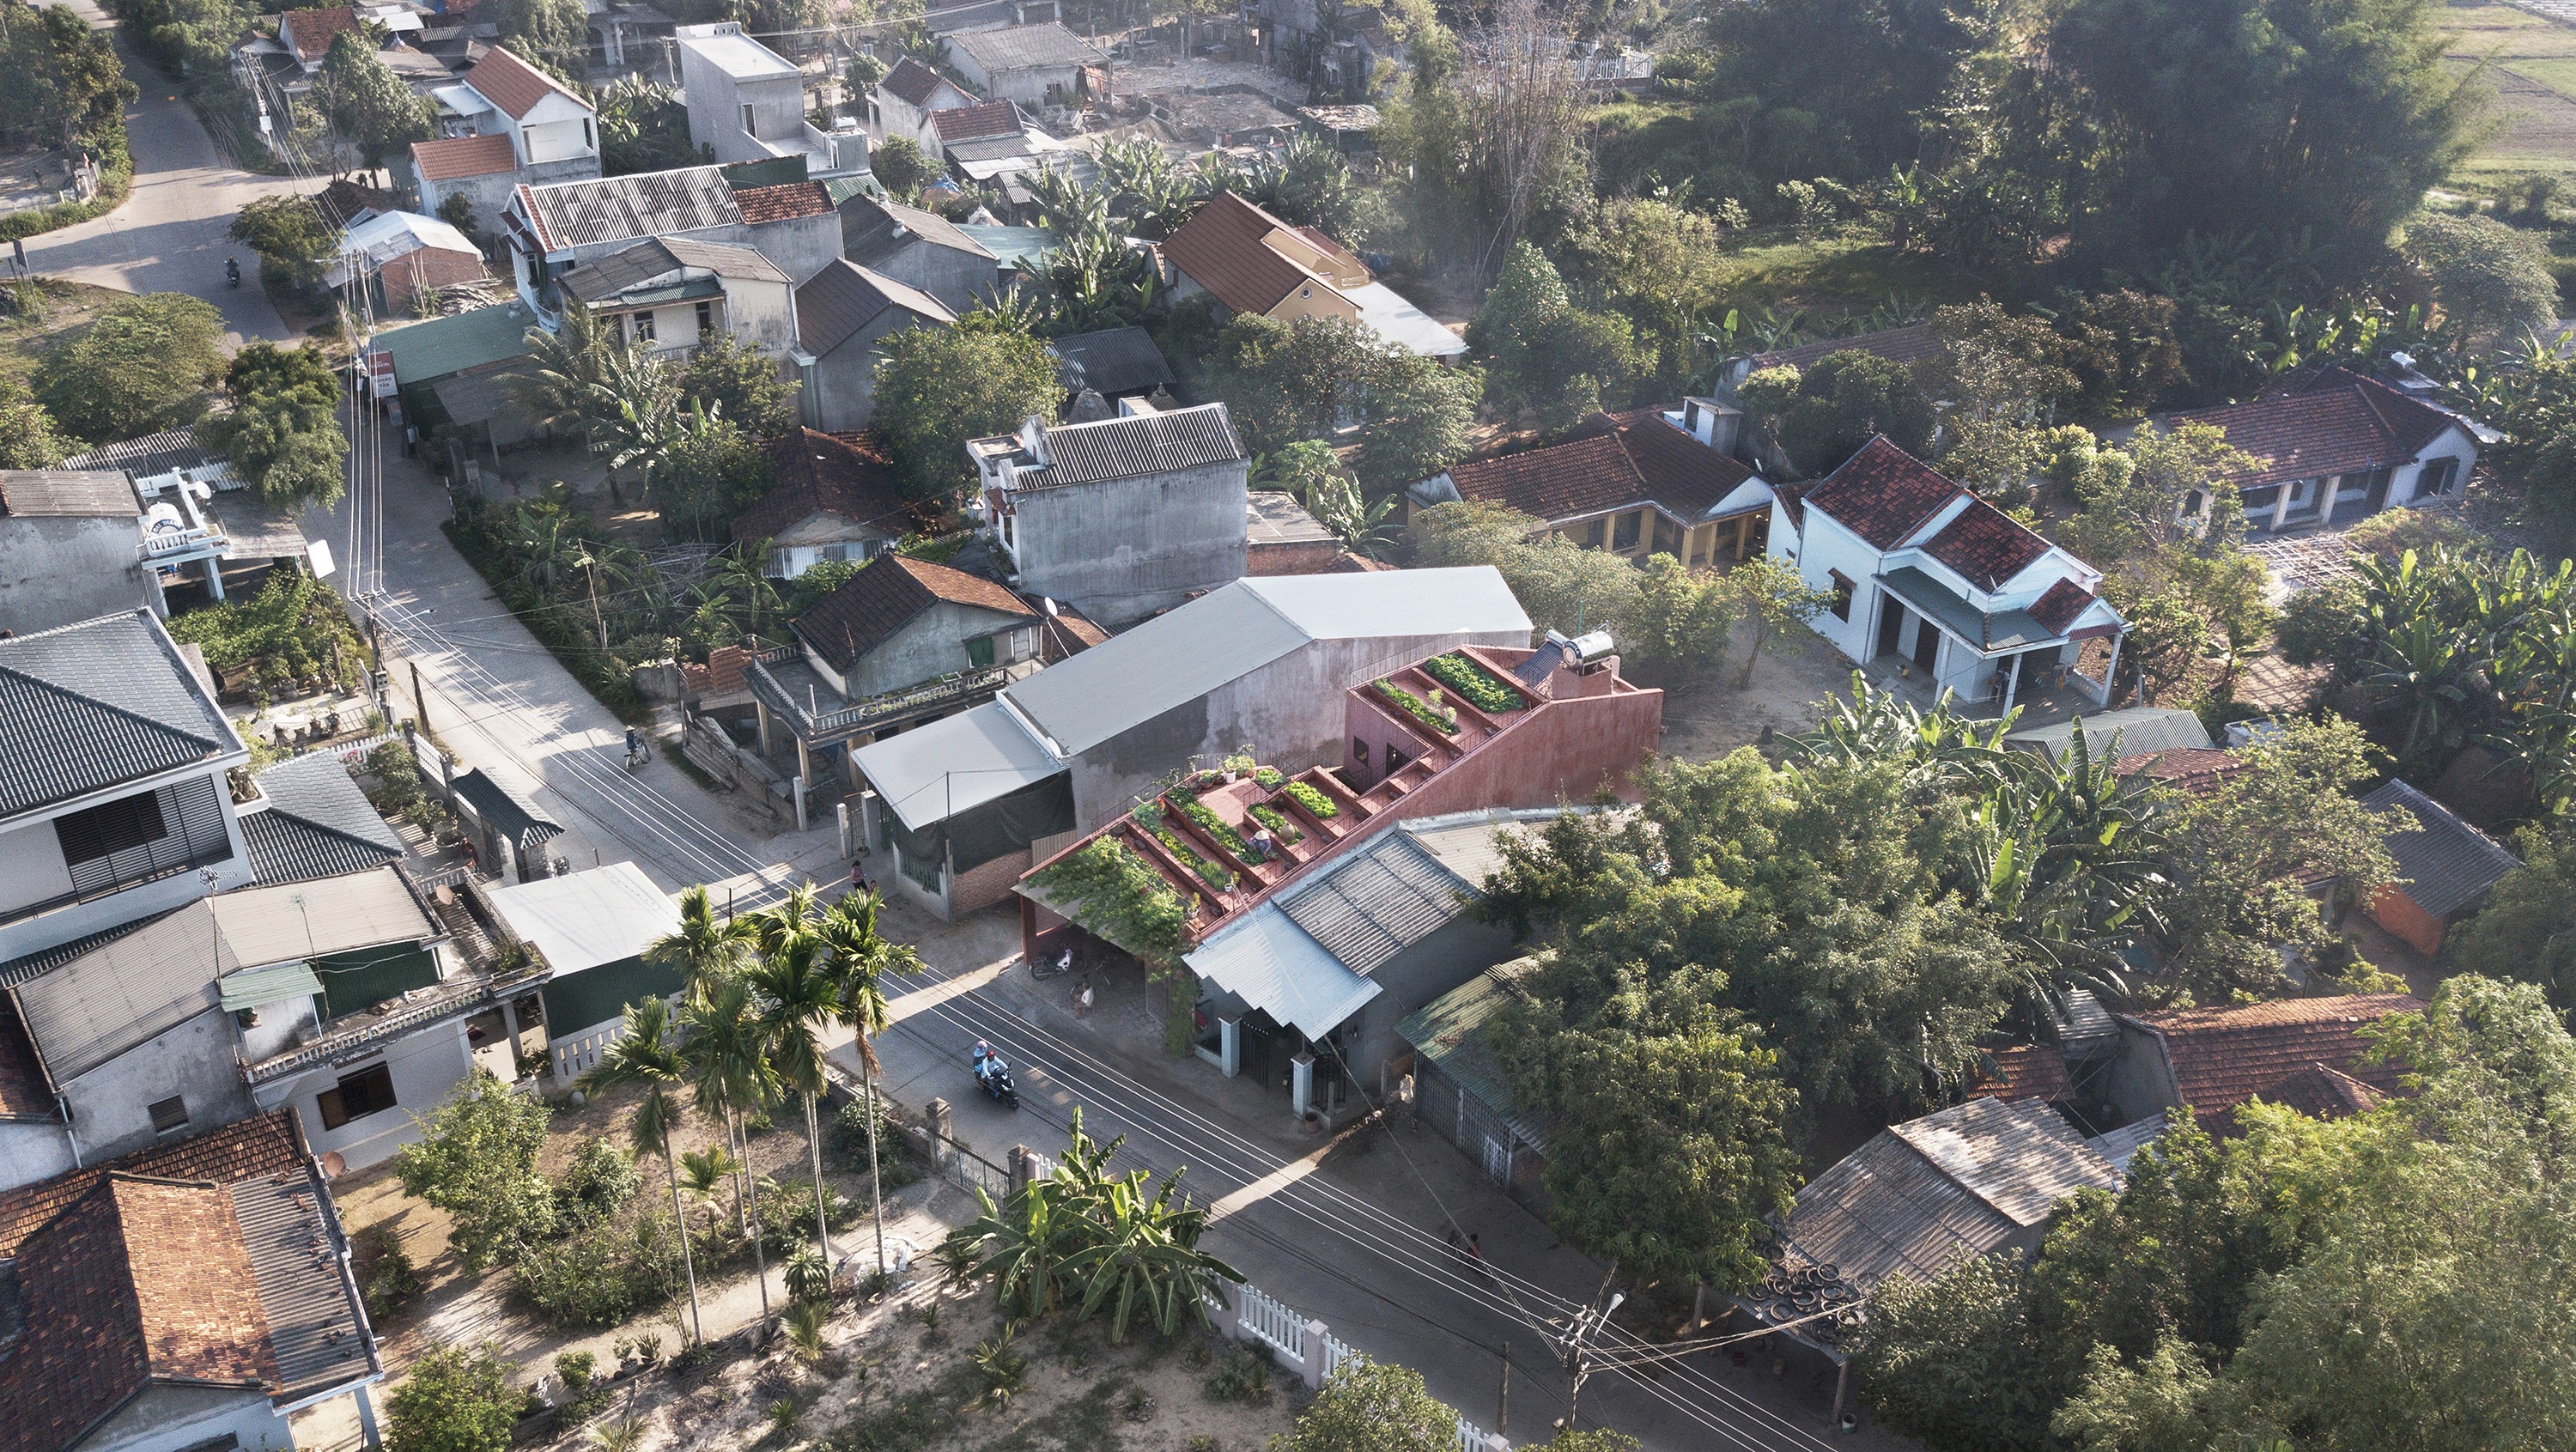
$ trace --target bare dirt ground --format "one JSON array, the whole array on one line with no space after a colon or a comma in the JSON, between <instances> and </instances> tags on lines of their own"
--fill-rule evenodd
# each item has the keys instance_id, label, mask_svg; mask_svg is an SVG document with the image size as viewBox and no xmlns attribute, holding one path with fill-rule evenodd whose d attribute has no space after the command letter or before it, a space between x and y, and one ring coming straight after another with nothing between
<instances>
[{"instance_id":1,"label":"bare dirt ground","mask_svg":"<svg viewBox=\"0 0 2576 1452\"><path fill-rule=\"evenodd\" d=\"M1695 763L1714 759L1760 739L1766 728L1775 733L1801 731L1815 724L1817 704L1829 697L1848 695L1852 664L1821 637L1802 628L1795 630L1794 653L1765 653L1756 664L1750 686L1739 691L1734 685L1750 641L1740 630L1723 665L1665 685L1663 753Z\"/></svg>"}]
</instances>

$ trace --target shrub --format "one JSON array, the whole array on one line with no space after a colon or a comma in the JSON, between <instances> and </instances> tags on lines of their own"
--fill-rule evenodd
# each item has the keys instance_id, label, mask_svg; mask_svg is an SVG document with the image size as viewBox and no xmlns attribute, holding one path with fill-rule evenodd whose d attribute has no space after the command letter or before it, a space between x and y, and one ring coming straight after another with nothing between
<instances>
[{"instance_id":1,"label":"shrub","mask_svg":"<svg viewBox=\"0 0 2576 1452\"><path fill-rule=\"evenodd\" d=\"M1453 652L1433 657L1423 663L1423 669L1477 709L1496 714L1522 709L1527 703L1521 692L1506 684L1480 664L1461 654Z\"/></svg>"},{"instance_id":2,"label":"shrub","mask_svg":"<svg viewBox=\"0 0 2576 1452\"><path fill-rule=\"evenodd\" d=\"M584 1143L565 1170L557 1187L560 1209L567 1218L605 1218L624 1206L636 1195L640 1181L632 1157L604 1138L593 1137Z\"/></svg>"},{"instance_id":3,"label":"shrub","mask_svg":"<svg viewBox=\"0 0 2576 1452\"><path fill-rule=\"evenodd\" d=\"M881 1191L889 1192L918 1182L925 1176L909 1138L888 1101L881 1097L877 1100L880 1118L877 1146L879 1184ZM828 1144L832 1154L846 1171L864 1175L868 1167L865 1102L853 1100L833 1118Z\"/></svg>"},{"instance_id":4,"label":"shrub","mask_svg":"<svg viewBox=\"0 0 2576 1452\"><path fill-rule=\"evenodd\" d=\"M556 1373L567 1389L577 1393L588 1389L592 1383L596 1364L596 1355L588 1351L568 1351L557 1355L553 1363Z\"/></svg>"},{"instance_id":5,"label":"shrub","mask_svg":"<svg viewBox=\"0 0 2576 1452\"><path fill-rule=\"evenodd\" d=\"M1114 838L1103 837L1060 860L1040 874L1045 888L1096 932L1156 964L1175 963L1183 947L1192 904L1170 888L1133 848Z\"/></svg>"},{"instance_id":6,"label":"shrub","mask_svg":"<svg viewBox=\"0 0 2576 1452\"><path fill-rule=\"evenodd\" d=\"M764 1247L773 1254L791 1254L798 1248L812 1245L815 1223L813 1187L809 1180L779 1182L764 1179L759 1186L758 1218ZM843 1227L853 1220L853 1206L847 1197L827 1187L826 1220L835 1229Z\"/></svg>"},{"instance_id":7,"label":"shrub","mask_svg":"<svg viewBox=\"0 0 2576 1452\"><path fill-rule=\"evenodd\" d=\"M402 1246L398 1232L389 1222L376 1222L351 1235L353 1273L358 1282L370 1323L380 1328L420 1290L420 1277Z\"/></svg>"},{"instance_id":8,"label":"shrub","mask_svg":"<svg viewBox=\"0 0 2576 1452\"><path fill-rule=\"evenodd\" d=\"M1321 790L1306 782L1290 782L1283 789L1284 794L1293 800L1319 820L1328 820L1338 815L1338 806Z\"/></svg>"},{"instance_id":9,"label":"shrub","mask_svg":"<svg viewBox=\"0 0 2576 1452\"><path fill-rule=\"evenodd\" d=\"M810 1243L797 1248L789 1257L783 1273L784 1286L791 1300L801 1305L819 1305L828 1300L831 1287L831 1270Z\"/></svg>"},{"instance_id":10,"label":"shrub","mask_svg":"<svg viewBox=\"0 0 2576 1452\"><path fill-rule=\"evenodd\" d=\"M551 1325L559 1327L604 1327L618 1324L670 1294L676 1258L669 1215L649 1211L630 1222L604 1221L589 1223L564 1240L525 1248L513 1267L513 1289L520 1301Z\"/></svg>"},{"instance_id":11,"label":"shrub","mask_svg":"<svg viewBox=\"0 0 2576 1452\"><path fill-rule=\"evenodd\" d=\"M1285 782L1284 774L1274 767L1268 766L1259 766L1253 771L1252 778L1256 784L1266 790L1278 790Z\"/></svg>"},{"instance_id":12,"label":"shrub","mask_svg":"<svg viewBox=\"0 0 2576 1452\"><path fill-rule=\"evenodd\" d=\"M1442 709L1385 679L1381 678L1373 683L1373 689L1383 698L1442 734L1454 734L1458 727L1455 714Z\"/></svg>"},{"instance_id":13,"label":"shrub","mask_svg":"<svg viewBox=\"0 0 2576 1452\"><path fill-rule=\"evenodd\" d=\"M435 1348L414 1363L404 1383L387 1398L388 1420L385 1443L388 1452L508 1452L512 1431L527 1397L510 1383L515 1367L498 1359L487 1345L470 1348L447 1346Z\"/></svg>"},{"instance_id":14,"label":"shrub","mask_svg":"<svg viewBox=\"0 0 2576 1452\"><path fill-rule=\"evenodd\" d=\"M1239 1402L1257 1405L1267 1403L1271 1390L1270 1362L1268 1356L1239 1343L1228 1348L1216 1366L1202 1382L1203 1391L1211 1400Z\"/></svg>"},{"instance_id":15,"label":"shrub","mask_svg":"<svg viewBox=\"0 0 2576 1452\"><path fill-rule=\"evenodd\" d=\"M224 320L211 304L177 293L155 293L123 300L104 310L84 334L50 351L36 369L33 392L65 429L87 440L104 442L129 438L194 421L204 410L206 392L222 374L226 361L220 346Z\"/></svg>"}]
</instances>

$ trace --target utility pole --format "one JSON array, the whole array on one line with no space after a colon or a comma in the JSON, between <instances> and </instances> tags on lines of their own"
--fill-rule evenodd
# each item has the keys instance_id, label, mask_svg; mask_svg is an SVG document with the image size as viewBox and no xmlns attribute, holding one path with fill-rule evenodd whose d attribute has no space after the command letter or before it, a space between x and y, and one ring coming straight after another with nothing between
<instances>
[{"instance_id":1,"label":"utility pole","mask_svg":"<svg viewBox=\"0 0 2576 1452\"><path fill-rule=\"evenodd\" d=\"M1577 1314L1565 1335L1558 1343L1561 1359L1570 1377L1567 1415L1562 1424L1564 1430L1576 1428L1581 1388L1590 1371L1585 1354L1587 1338L1595 1337L1624 1300L1624 1294L1610 1293L1606 1306L1599 1304L1600 1292L1596 1292L1595 1303ZM1606 1293L1618 1268L1614 1260L1600 1290Z\"/></svg>"},{"instance_id":2,"label":"utility pole","mask_svg":"<svg viewBox=\"0 0 2576 1452\"><path fill-rule=\"evenodd\" d=\"M418 729L426 735L430 729L426 716L425 694L416 658L408 662L414 693L415 713Z\"/></svg>"},{"instance_id":3,"label":"utility pole","mask_svg":"<svg viewBox=\"0 0 2576 1452\"><path fill-rule=\"evenodd\" d=\"M1508 1438L1508 1403L1511 1375L1510 1347L1507 1339L1502 1350L1502 1368L1496 1432L1497 1437Z\"/></svg>"}]
</instances>

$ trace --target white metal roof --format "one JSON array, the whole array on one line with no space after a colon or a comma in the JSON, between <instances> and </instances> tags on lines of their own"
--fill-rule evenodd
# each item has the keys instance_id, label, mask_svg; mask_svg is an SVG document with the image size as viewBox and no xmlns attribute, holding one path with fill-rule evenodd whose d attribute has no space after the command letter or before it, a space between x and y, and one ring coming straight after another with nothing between
<instances>
[{"instance_id":1,"label":"white metal roof","mask_svg":"<svg viewBox=\"0 0 2576 1452\"><path fill-rule=\"evenodd\" d=\"M405 255L426 248L454 251L480 258L480 251L458 228L442 219L418 213L397 211L378 213L344 231L338 244L338 255L326 271L326 280L336 287L345 282L353 259L362 275L370 274Z\"/></svg>"},{"instance_id":2,"label":"white metal roof","mask_svg":"<svg viewBox=\"0 0 2576 1452\"><path fill-rule=\"evenodd\" d=\"M408 941L422 941L439 935L391 864L364 873L225 893L209 899L213 916L234 959L245 967L271 965Z\"/></svg>"},{"instance_id":3,"label":"white metal roof","mask_svg":"<svg viewBox=\"0 0 2576 1452\"><path fill-rule=\"evenodd\" d=\"M481 115L495 110L492 104L471 86L460 84L434 87L431 93L435 100L459 116L470 117Z\"/></svg>"},{"instance_id":4,"label":"white metal roof","mask_svg":"<svg viewBox=\"0 0 2576 1452\"><path fill-rule=\"evenodd\" d=\"M970 710L878 741L857 751L857 765L870 785L907 828L916 831L1041 781L1064 770L1066 764L1029 735L1007 708L995 701Z\"/></svg>"},{"instance_id":5,"label":"white metal roof","mask_svg":"<svg viewBox=\"0 0 2576 1452\"><path fill-rule=\"evenodd\" d=\"M1389 344L1426 357L1452 357L1465 355L1468 346L1462 337L1383 284L1374 282L1342 291L1360 310L1360 321Z\"/></svg>"},{"instance_id":6,"label":"white metal roof","mask_svg":"<svg viewBox=\"0 0 2576 1452\"><path fill-rule=\"evenodd\" d=\"M1264 903L1215 934L1184 958L1190 967L1213 983L1312 1038L1321 1038L1382 992L1378 984L1350 970L1287 917L1275 903Z\"/></svg>"},{"instance_id":7,"label":"white metal roof","mask_svg":"<svg viewBox=\"0 0 2576 1452\"><path fill-rule=\"evenodd\" d=\"M1472 567L1240 579L1008 687L1003 692L1068 759L1227 684L1315 640L1527 632L1531 623L1494 567Z\"/></svg>"},{"instance_id":8,"label":"white metal roof","mask_svg":"<svg viewBox=\"0 0 2576 1452\"><path fill-rule=\"evenodd\" d=\"M558 977L641 955L655 940L677 931L681 921L675 905L631 862L620 863L494 890L488 898L514 934L539 949Z\"/></svg>"}]
</instances>

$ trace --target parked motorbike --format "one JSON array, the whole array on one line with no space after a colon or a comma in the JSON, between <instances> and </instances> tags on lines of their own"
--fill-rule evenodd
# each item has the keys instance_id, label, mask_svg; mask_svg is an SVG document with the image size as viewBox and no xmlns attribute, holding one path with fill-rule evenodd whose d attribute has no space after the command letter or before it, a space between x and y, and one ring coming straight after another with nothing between
<instances>
[{"instance_id":1,"label":"parked motorbike","mask_svg":"<svg viewBox=\"0 0 2576 1452\"><path fill-rule=\"evenodd\" d=\"M229 286L238 288L241 281L241 271L237 259L227 258L226 273Z\"/></svg>"},{"instance_id":2,"label":"parked motorbike","mask_svg":"<svg viewBox=\"0 0 2576 1452\"><path fill-rule=\"evenodd\" d=\"M1006 1064L987 1044L979 1041L973 1062L973 1070L979 1087L987 1097L1014 1110L1020 1107L1015 1085Z\"/></svg>"}]
</instances>

